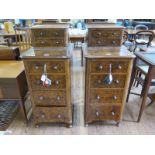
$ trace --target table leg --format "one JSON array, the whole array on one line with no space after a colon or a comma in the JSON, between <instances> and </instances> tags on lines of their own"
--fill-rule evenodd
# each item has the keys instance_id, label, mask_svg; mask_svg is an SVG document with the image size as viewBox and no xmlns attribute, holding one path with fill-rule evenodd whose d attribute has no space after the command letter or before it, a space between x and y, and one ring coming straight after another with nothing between
<instances>
[{"instance_id":1,"label":"table leg","mask_svg":"<svg viewBox=\"0 0 155 155\"><path fill-rule=\"evenodd\" d=\"M148 72L147 76L146 74L147 77L145 78L144 85L143 84L144 90L142 100L140 109L137 122L140 122L142 115L145 105L148 93L150 85L151 85L152 77L153 79L153 74L155 73L155 69L151 66L150 65Z\"/></svg>"},{"instance_id":2,"label":"table leg","mask_svg":"<svg viewBox=\"0 0 155 155\"><path fill-rule=\"evenodd\" d=\"M28 120L26 111L24 103L24 100L22 99L19 100L20 107L22 114L22 115L24 119L26 124L28 123Z\"/></svg>"}]
</instances>

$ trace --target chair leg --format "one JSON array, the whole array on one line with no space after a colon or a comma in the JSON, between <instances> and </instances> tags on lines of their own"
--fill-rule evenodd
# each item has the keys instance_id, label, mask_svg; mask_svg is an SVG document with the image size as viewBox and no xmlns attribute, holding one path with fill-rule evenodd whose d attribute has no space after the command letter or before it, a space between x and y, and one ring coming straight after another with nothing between
<instances>
[{"instance_id":1,"label":"chair leg","mask_svg":"<svg viewBox=\"0 0 155 155\"><path fill-rule=\"evenodd\" d=\"M139 80L142 74L139 70L138 78ZM140 82L138 79L137 82L136 87L138 87Z\"/></svg>"}]
</instances>

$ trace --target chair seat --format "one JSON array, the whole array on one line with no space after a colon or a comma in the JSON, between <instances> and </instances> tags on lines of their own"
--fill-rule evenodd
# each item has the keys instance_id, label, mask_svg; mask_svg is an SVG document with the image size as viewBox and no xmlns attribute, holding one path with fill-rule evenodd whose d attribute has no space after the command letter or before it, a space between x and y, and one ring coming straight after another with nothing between
<instances>
[{"instance_id":1,"label":"chair seat","mask_svg":"<svg viewBox=\"0 0 155 155\"><path fill-rule=\"evenodd\" d=\"M148 72L149 66L145 65L140 65L142 66L137 66L137 67L140 71L146 75ZM145 77L144 76L140 77L144 80ZM155 82L155 79L152 79L152 82Z\"/></svg>"},{"instance_id":2,"label":"chair seat","mask_svg":"<svg viewBox=\"0 0 155 155\"><path fill-rule=\"evenodd\" d=\"M136 42L139 44L146 44L150 41L148 41L144 39L136 39Z\"/></svg>"}]
</instances>

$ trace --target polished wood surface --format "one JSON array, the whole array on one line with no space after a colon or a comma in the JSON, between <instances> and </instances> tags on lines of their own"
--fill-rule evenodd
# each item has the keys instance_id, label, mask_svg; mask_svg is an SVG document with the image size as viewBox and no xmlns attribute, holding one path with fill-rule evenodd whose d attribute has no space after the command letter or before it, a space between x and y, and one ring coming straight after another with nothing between
<instances>
[{"instance_id":1,"label":"polished wood surface","mask_svg":"<svg viewBox=\"0 0 155 155\"><path fill-rule=\"evenodd\" d=\"M85 124L91 123L95 121L112 120L116 121L118 123L117 124L121 121L123 113L124 106L127 94L127 89L129 85L130 78L133 61L133 60L135 56L129 52L126 48L122 47L90 47L83 46L85 53L86 63L86 67L85 90ZM113 80L111 84L109 84L105 83L104 79L106 78L109 73L109 66L111 64L112 68L111 72L113 77Z\"/></svg>"},{"instance_id":2,"label":"polished wood surface","mask_svg":"<svg viewBox=\"0 0 155 155\"><path fill-rule=\"evenodd\" d=\"M20 57L20 52L18 47L14 47L0 46L0 60L18 60L20 59L19 55Z\"/></svg>"},{"instance_id":3,"label":"polished wood surface","mask_svg":"<svg viewBox=\"0 0 155 155\"><path fill-rule=\"evenodd\" d=\"M17 77L20 73L24 71L24 65L22 61L0 61L0 78L17 78Z\"/></svg>"}]
</instances>

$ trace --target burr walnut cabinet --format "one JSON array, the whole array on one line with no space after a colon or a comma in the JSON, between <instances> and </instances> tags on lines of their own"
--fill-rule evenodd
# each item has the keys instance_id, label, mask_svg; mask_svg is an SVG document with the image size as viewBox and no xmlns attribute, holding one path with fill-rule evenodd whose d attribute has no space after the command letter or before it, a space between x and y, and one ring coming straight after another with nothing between
<instances>
[{"instance_id":1,"label":"burr walnut cabinet","mask_svg":"<svg viewBox=\"0 0 155 155\"><path fill-rule=\"evenodd\" d=\"M124 28L120 26L106 26L102 24L88 24L88 46L92 47L97 46L120 46L122 42L123 32L123 30Z\"/></svg>"},{"instance_id":2,"label":"burr walnut cabinet","mask_svg":"<svg viewBox=\"0 0 155 155\"><path fill-rule=\"evenodd\" d=\"M126 99L129 84L130 78L133 62L134 56L130 53L128 51L125 47L87 47L84 43L83 47L84 53L86 59L85 86L85 124L91 123L95 121L99 121L114 120L119 126L119 123L122 117L124 106Z\"/></svg>"},{"instance_id":3,"label":"burr walnut cabinet","mask_svg":"<svg viewBox=\"0 0 155 155\"><path fill-rule=\"evenodd\" d=\"M32 38L32 46L35 47L63 47L67 46L68 42L68 24L53 24L49 25L36 25L31 28Z\"/></svg>"},{"instance_id":4,"label":"burr walnut cabinet","mask_svg":"<svg viewBox=\"0 0 155 155\"><path fill-rule=\"evenodd\" d=\"M69 47L51 48L32 48L30 49L22 55L22 58L24 62L26 73L29 88L31 100L33 105L33 112L35 124L37 125L40 123L57 122L66 123L68 127L72 127L72 115L71 92L71 46L67 46ZM46 65L46 75L51 81L51 83L47 86L44 85L41 79L42 76L45 68L44 68Z\"/></svg>"}]
</instances>

